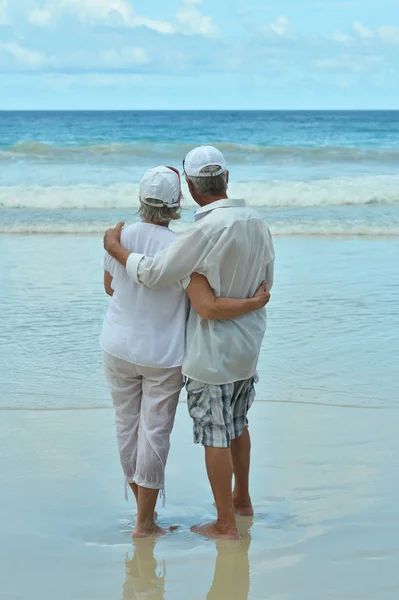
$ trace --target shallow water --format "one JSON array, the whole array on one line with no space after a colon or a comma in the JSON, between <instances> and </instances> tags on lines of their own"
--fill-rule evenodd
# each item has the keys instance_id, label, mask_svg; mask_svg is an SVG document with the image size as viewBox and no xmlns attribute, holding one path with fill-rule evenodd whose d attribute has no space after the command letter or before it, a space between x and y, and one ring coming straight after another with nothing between
<instances>
[{"instance_id":1,"label":"shallow water","mask_svg":"<svg viewBox=\"0 0 399 600\"><path fill-rule=\"evenodd\" d=\"M355 406L397 407L397 367L399 352L399 312L398 307L399 273L397 266L399 239L339 238L276 238L276 281L268 311L268 328L259 360L260 381L257 397L262 400L285 402L295 401ZM98 339L108 300L102 289L102 239L98 237L50 236L0 236L2 302L0 306L0 408L23 409L110 406L103 377Z\"/></svg>"}]
</instances>

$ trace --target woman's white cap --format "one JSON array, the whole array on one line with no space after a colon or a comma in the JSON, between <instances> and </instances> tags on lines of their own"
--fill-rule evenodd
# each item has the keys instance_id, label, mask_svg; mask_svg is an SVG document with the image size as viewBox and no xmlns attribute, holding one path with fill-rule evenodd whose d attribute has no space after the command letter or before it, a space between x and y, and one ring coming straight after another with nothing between
<instances>
[{"instance_id":1,"label":"woman's white cap","mask_svg":"<svg viewBox=\"0 0 399 600\"><path fill-rule=\"evenodd\" d=\"M184 166L184 171L187 176L200 177L215 177L227 171L227 165L224 156L218 149L212 146L201 146L194 149L188 153L183 164ZM216 171L211 173L207 172L201 172L205 167L216 166L220 168Z\"/></svg>"},{"instance_id":2,"label":"woman's white cap","mask_svg":"<svg viewBox=\"0 0 399 600\"><path fill-rule=\"evenodd\" d=\"M160 166L151 169L146 172L143 177L140 184L140 201L144 204L155 207L161 206L155 203L148 201L152 199L158 200L169 208L179 207L181 194L180 175L178 171L170 167Z\"/></svg>"}]
</instances>

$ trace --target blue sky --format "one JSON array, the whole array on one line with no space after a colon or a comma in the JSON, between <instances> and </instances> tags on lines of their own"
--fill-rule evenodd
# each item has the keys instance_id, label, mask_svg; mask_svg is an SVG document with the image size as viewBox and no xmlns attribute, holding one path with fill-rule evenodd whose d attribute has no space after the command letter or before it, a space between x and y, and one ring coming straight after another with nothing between
<instances>
[{"instance_id":1,"label":"blue sky","mask_svg":"<svg viewBox=\"0 0 399 600\"><path fill-rule=\"evenodd\" d=\"M283 0L277 1L255 0L127 0L0 0L0 109L360 109L399 108L399 0Z\"/></svg>"}]
</instances>

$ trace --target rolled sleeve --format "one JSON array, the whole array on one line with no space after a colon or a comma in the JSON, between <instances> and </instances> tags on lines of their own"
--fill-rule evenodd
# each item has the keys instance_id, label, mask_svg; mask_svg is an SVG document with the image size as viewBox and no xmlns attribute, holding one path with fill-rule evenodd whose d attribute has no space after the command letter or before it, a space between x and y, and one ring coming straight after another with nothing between
<instances>
[{"instance_id":1,"label":"rolled sleeve","mask_svg":"<svg viewBox=\"0 0 399 600\"><path fill-rule=\"evenodd\" d=\"M113 277L114 273L115 265L115 260L106 252L104 256L103 266L105 271L109 272Z\"/></svg>"},{"instance_id":2,"label":"rolled sleeve","mask_svg":"<svg viewBox=\"0 0 399 600\"><path fill-rule=\"evenodd\" d=\"M126 270L129 277L138 284L141 283L139 277L139 266L145 255L135 253L131 253L128 258L126 265Z\"/></svg>"},{"instance_id":3,"label":"rolled sleeve","mask_svg":"<svg viewBox=\"0 0 399 600\"><path fill-rule=\"evenodd\" d=\"M191 277L189 276L180 281L180 283L184 291L186 291L191 282Z\"/></svg>"},{"instance_id":4,"label":"rolled sleeve","mask_svg":"<svg viewBox=\"0 0 399 600\"><path fill-rule=\"evenodd\" d=\"M198 267L209 253L213 246L210 242L209 239L195 228L179 237L173 244L153 257L149 257L134 253L129 256L126 265L128 275L136 282L147 286L154 289L166 287L174 283L181 282L182 287L186 289L190 282L191 274L196 271Z\"/></svg>"}]
</instances>

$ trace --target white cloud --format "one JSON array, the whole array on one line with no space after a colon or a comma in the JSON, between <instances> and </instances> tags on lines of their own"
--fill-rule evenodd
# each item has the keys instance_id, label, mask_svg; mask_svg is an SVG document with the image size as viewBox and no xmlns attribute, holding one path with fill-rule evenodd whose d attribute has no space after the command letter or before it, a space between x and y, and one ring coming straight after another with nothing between
<instances>
[{"instance_id":1,"label":"white cloud","mask_svg":"<svg viewBox=\"0 0 399 600\"><path fill-rule=\"evenodd\" d=\"M88 20L99 20L103 21L111 16L116 15L120 17L127 24L131 22L133 18L133 11L129 3L124 0L60 0L61 7L77 15L77 17L83 21Z\"/></svg>"},{"instance_id":2,"label":"white cloud","mask_svg":"<svg viewBox=\"0 0 399 600\"><path fill-rule=\"evenodd\" d=\"M133 66L137 66L146 64L150 62L150 59L144 48L123 48L119 50L110 49L101 53L102 60L106 66L116 68L127 68Z\"/></svg>"},{"instance_id":3,"label":"white cloud","mask_svg":"<svg viewBox=\"0 0 399 600\"><path fill-rule=\"evenodd\" d=\"M360 37L366 39L373 38L374 35L372 31L361 23L362 22L356 21L353 24L353 29L356 34Z\"/></svg>"},{"instance_id":4,"label":"white cloud","mask_svg":"<svg viewBox=\"0 0 399 600\"><path fill-rule=\"evenodd\" d=\"M82 21L105 21L111 18L119 18L124 24L130 24L133 20L134 13L130 4L125 0L48 0L39 8L34 8L28 13L28 17L32 24L45 26L50 24L63 14L70 14Z\"/></svg>"},{"instance_id":5,"label":"white cloud","mask_svg":"<svg viewBox=\"0 0 399 600\"><path fill-rule=\"evenodd\" d=\"M134 19L134 26L144 26L148 28L159 32L165 34L173 34L175 31L173 25L167 22L163 21L154 20L147 17L136 16Z\"/></svg>"},{"instance_id":6,"label":"white cloud","mask_svg":"<svg viewBox=\"0 0 399 600\"><path fill-rule=\"evenodd\" d=\"M183 0L183 3L176 14L176 19L180 26L178 30L187 35L198 34L208 37L218 37L220 33L219 29L214 23L211 17L203 15L201 13L197 6L201 4L203 0Z\"/></svg>"},{"instance_id":7,"label":"white cloud","mask_svg":"<svg viewBox=\"0 0 399 600\"><path fill-rule=\"evenodd\" d=\"M0 49L4 50L9 54L18 62L30 67L39 67L44 66L46 61L45 57L43 53L30 50L24 47L17 43L9 42L11 43L4 43L0 44Z\"/></svg>"},{"instance_id":8,"label":"white cloud","mask_svg":"<svg viewBox=\"0 0 399 600\"><path fill-rule=\"evenodd\" d=\"M39 26L46 26L50 25L53 18L53 13L52 8L49 7L41 9L32 9L28 14L28 18L30 22L34 25Z\"/></svg>"},{"instance_id":9,"label":"white cloud","mask_svg":"<svg viewBox=\"0 0 399 600\"><path fill-rule=\"evenodd\" d=\"M399 27L393 26L384 25L378 28L378 34L380 39L386 42L393 44L399 44Z\"/></svg>"},{"instance_id":10,"label":"white cloud","mask_svg":"<svg viewBox=\"0 0 399 600\"><path fill-rule=\"evenodd\" d=\"M332 39L337 42L346 44L349 43L353 41L353 37L346 34L339 30L333 34Z\"/></svg>"},{"instance_id":11,"label":"white cloud","mask_svg":"<svg viewBox=\"0 0 399 600\"><path fill-rule=\"evenodd\" d=\"M55 22L62 14L69 14L83 22L104 22L113 25L121 25L129 27L135 27L144 26L148 28L164 34L169 34L174 33L174 28L172 24L164 21L154 20L145 16L141 16L136 14L131 4L125 0L49 0L40 8L34 8L29 12L28 17L31 23L37 26L48 26Z\"/></svg>"},{"instance_id":12,"label":"white cloud","mask_svg":"<svg viewBox=\"0 0 399 600\"><path fill-rule=\"evenodd\" d=\"M384 57L377 55L371 55L363 58L363 60L359 60L353 56L348 54L344 54L337 57L322 59L315 61L315 64L318 69L325 71L335 71L349 73L362 73L369 72L379 65L384 62Z\"/></svg>"},{"instance_id":13,"label":"white cloud","mask_svg":"<svg viewBox=\"0 0 399 600\"><path fill-rule=\"evenodd\" d=\"M183 0L181 5L176 14L173 23L155 19L137 14L129 0L42 0L41 5L33 7L28 13L28 18L32 25L45 27L53 25L65 15L70 15L82 22L100 22L115 25L120 25L133 28L142 26L163 34L182 33L186 35L202 35L206 37L217 37L221 33L210 16L203 15L199 10L199 6L204 0Z\"/></svg>"},{"instance_id":14,"label":"white cloud","mask_svg":"<svg viewBox=\"0 0 399 600\"><path fill-rule=\"evenodd\" d=\"M8 24L7 11L8 0L0 0L0 25L6 25Z\"/></svg>"},{"instance_id":15,"label":"white cloud","mask_svg":"<svg viewBox=\"0 0 399 600\"><path fill-rule=\"evenodd\" d=\"M289 26L289 22L287 18L283 16L279 16L275 22L270 25L271 30L277 35L281 37L286 33Z\"/></svg>"}]
</instances>

